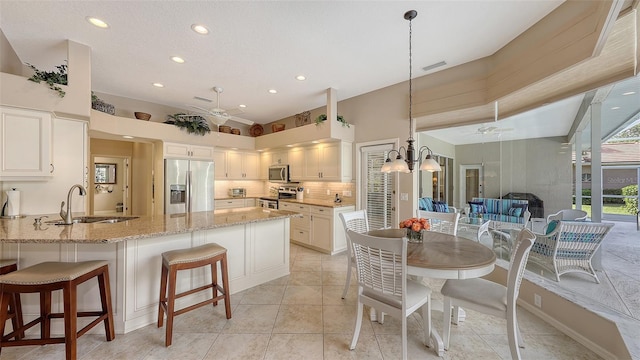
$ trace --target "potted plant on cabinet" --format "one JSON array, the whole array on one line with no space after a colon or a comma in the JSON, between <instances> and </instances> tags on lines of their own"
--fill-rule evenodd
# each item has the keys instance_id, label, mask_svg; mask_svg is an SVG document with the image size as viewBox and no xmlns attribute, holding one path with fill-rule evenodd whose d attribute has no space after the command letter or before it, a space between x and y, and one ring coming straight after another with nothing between
<instances>
[{"instance_id":1,"label":"potted plant on cabinet","mask_svg":"<svg viewBox=\"0 0 640 360\"><path fill-rule=\"evenodd\" d=\"M320 114L315 120L315 124L318 125L327 120L327 115L325 114ZM350 127L350 124L345 120L343 116L339 115L337 115L337 121L341 123L343 127Z\"/></svg>"},{"instance_id":2,"label":"potted plant on cabinet","mask_svg":"<svg viewBox=\"0 0 640 360\"><path fill-rule=\"evenodd\" d=\"M204 136L207 133L212 132L207 121L205 118L199 115L194 115L182 113L178 113L171 115L167 115L167 120L163 123L174 125L186 131L191 134L195 134Z\"/></svg>"}]
</instances>

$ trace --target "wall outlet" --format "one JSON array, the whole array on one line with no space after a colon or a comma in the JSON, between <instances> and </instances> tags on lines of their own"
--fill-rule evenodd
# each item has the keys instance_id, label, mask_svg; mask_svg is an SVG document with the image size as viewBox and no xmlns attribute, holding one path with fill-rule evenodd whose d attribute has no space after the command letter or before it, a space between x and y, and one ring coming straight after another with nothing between
<instances>
[{"instance_id":1,"label":"wall outlet","mask_svg":"<svg viewBox=\"0 0 640 360\"><path fill-rule=\"evenodd\" d=\"M540 295L538 294L534 294L534 305L539 308L543 307L542 306L542 300Z\"/></svg>"},{"instance_id":2,"label":"wall outlet","mask_svg":"<svg viewBox=\"0 0 640 360\"><path fill-rule=\"evenodd\" d=\"M342 195L347 197L351 197L352 195L351 191L349 190L343 190Z\"/></svg>"},{"instance_id":3,"label":"wall outlet","mask_svg":"<svg viewBox=\"0 0 640 360\"><path fill-rule=\"evenodd\" d=\"M331 193L330 189L327 189L326 191L326 195L331 195Z\"/></svg>"},{"instance_id":4,"label":"wall outlet","mask_svg":"<svg viewBox=\"0 0 640 360\"><path fill-rule=\"evenodd\" d=\"M306 190L307 195L308 194L310 194L310 190L308 187Z\"/></svg>"},{"instance_id":5,"label":"wall outlet","mask_svg":"<svg viewBox=\"0 0 640 360\"><path fill-rule=\"evenodd\" d=\"M403 201L408 201L408 193L401 193L400 196L400 200Z\"/></svg>"}]
</instances>

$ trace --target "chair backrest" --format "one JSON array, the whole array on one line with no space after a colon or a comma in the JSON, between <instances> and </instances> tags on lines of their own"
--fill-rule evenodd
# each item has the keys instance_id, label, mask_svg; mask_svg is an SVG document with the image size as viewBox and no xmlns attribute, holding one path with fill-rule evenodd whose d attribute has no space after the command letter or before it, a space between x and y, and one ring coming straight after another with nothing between
<instances>
[{"instance_id":1,"label":"chair backrest","mask_svg":"<svg viewBox=\"0 0 640 360\"><path fill-rule=\"evenodd\" d=\"M563 221L559 223L556 240L558 244L556 250L559 256L571 256L577 258L590 259L601 244L608 233L614 225L610 223L602 223L580 222Z\"/></svg>"},{"instance_id":2,"label":"chair backrest","mask_svg":"<svg viewBox=\"0 0 640 360\"><path fill-rule=\"evenodd\" d=\"M369 231L369 227L367 215L367 211L363 209L361 210L340 213L339 215L342 221L345 231L348 229L359 233L363 233Z\"/></svg>"},{"instance_id":3,"label":"chair backrest","mask_svg":"<svg viewBox=\"0 0 640 360\"><path fill-rule=\"evenodd\" d=\"M535 235L529 229L522 229L519 233L513 246L507 278L507 301L508 307L515 308L521 282L530 251L535 241Z\"/></svg>"},{"instance_id":4,"label":"chair backrest","mask_svg":"<svg viewBox=\"0 0 640 360\"><path fill-rule=\"evenodd\" d=\"M486 221L478 228L477 235L477 241L480 242L480 239L483 233L489 233L489 226L491 222L490 221Z\"/></svg>"},{"instance_id":5,"label":"chair backrest","mask_svg":"<svg viewBox=\"0 0 640 360\"><path fill-rule=\"evenodd\" d=\"M460 213L454 212L450 213L434 212L420 210L416 210L416 214L418 218L422 218L426 219L430 226L429 231L434 231L453 235L457 235L457 230Z\"/></svg>"},{"instance_id":6,"label":"chair backrest","mask_svg":"<svg viewBox=\"0 0 640 360\"><path fill-rule=\"evenodd\" d=\"M404 309L406 296L406 274L407 242L406 238L386 238L376 237L347 230L347 234L351 241L356 264L358 282L362 289L362 294L395 307Z\"/></svg>"},{"instance_id":7,"label":"chair backrest","mask_svg":"<svg viewBox=\"0 0 640 360\"><path fill-rule=\"evenodd\" d=\"M586 211L575 209L565 209L560 211L562 215L562 219L560 220L569 221L582 221L587 219L587 215L588 215Z\"/></svg>"},{"instance_id":8,"label":"chair backrest","mask_svg":"<svg viewBox=\"0 0 640 360\"><path fill-rule=\"evenodd\" d=\"M547 224L554 220L563 221L581 221L586 220L588 215L586 211L574 209L563 209L554 214L549 215L547 218Z\"/></svg>"}]
</instances>

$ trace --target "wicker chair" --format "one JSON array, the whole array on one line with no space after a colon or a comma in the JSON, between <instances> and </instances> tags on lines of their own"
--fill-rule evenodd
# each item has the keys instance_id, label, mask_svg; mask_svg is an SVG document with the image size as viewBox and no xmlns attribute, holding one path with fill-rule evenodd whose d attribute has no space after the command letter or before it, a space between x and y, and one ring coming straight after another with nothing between
<instances>
[{"instance_id":1,"label":"wicker chair","mask_svg":"<svg viewBox=\"0 0 640 360\"><path fill-rule=\"evenodd\" d=\"M430 231L434 231L453 235L457 235L457 230L460 213L456 212L445 213L439 212L433 212L420 210L416 210L416 214L418 218L426 218L430 226Z\"/></svg>"},{"instance_id":2,"label":"wicker chair","mask_svg":"<svg viewBox=\"0 0 640 360\"><path fill-rule=\"evenodd\" d=\"M558 283L560 275L570 272L579 272L588 274L594 277L595 281L599 284L599 280L594 270L591 262L593 256L614 224L583 222L560 221L555 224L555 228L551 228L551 222L547 230L549 234L536 234L536 240L530 255L531 260L554 272Z\"/></svg>"}]
</instances>

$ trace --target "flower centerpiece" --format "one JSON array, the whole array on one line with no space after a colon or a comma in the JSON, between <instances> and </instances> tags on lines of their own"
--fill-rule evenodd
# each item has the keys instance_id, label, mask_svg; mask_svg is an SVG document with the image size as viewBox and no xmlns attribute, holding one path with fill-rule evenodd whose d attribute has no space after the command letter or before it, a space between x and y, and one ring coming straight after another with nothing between
<instances>
[{"instance_id":1,"label":"flower centerpiece","mask_svg":"<svg viewBox=\"0 0 640 360\"><path fill-rule=\"evenodd\" d=\"M407 235L408 241L413 242L422 242L423 238L423 230L429 230L430 226L426 219L422 218L417 218L415 217L404 220L399 223L399 228L407 228Z\"/></svg>"}]
</instances>

